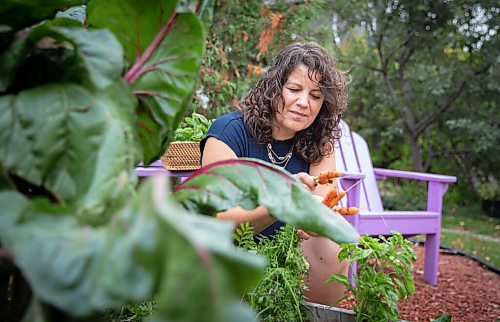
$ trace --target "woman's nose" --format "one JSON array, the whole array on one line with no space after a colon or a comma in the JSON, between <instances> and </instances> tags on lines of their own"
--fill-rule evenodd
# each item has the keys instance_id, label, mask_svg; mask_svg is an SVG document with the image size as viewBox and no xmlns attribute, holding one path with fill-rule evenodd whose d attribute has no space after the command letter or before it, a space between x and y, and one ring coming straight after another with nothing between
<instances>
[{"instance_id":1,"label":"woman's nose","mask_svg":"<svg viewBox=\"0 0 500 322\"><path fill-rule=\"evenodd\" d=\"M300 94L297 101L297 105L304 107L307 107L308 105L308 95L304 94Z\"/></svg>"}]
</instances>

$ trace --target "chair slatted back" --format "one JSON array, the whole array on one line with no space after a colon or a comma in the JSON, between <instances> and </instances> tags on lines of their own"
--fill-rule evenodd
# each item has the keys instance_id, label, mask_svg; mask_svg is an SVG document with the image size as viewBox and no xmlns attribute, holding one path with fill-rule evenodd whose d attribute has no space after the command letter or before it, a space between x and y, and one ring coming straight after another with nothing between
<instances>
[{"instance_id":1,"label":"chair slatted back","mask_svg":"<svg viewBox=\"0 0 500 322\"><path fill-rule=\"evenodd\" d=\"M335 148L336 154L336 164L337 170L364 174L365 178L360 184L360 202L359 207L361 213L383 211L383 207L373 168L369 151L366 141L355 132L351 132L348 126L345 122L341 122L340 126L342 131L342 135Z\"/></svg>"}]
</instances>

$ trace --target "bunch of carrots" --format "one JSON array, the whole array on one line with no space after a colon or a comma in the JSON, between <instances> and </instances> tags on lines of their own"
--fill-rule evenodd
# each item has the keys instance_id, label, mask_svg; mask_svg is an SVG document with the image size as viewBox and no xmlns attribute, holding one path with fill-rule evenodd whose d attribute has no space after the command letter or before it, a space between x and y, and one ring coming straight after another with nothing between
<instances>
[{"instance_id":1,"label":"bunch of carrots","mask_svg":"<svg viewBox=\"0 0 500 322\"><path fill-rule=\"evenodd\" d=\"M323 200L322 203L331 208L336 212L341 215L354 215L358 213L359 209L355 207L342 207L338 205L339 201L346 195L346 191L342 191L338 192L337 188L334 186L327 194ZM328 184L335 183L337 178L341 176L341 171L328 171L326 172L321 172L319 176L315 178L315 184Z\"/></svg>"}]
</instances>

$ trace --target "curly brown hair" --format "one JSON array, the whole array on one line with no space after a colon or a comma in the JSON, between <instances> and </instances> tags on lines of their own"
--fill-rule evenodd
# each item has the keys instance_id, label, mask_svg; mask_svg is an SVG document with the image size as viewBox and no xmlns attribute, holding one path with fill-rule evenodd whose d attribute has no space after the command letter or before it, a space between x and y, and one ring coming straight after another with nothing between
<instances>
[{"instance_id":1,"label":"curly brown hair","mask_svg":"<svg viewBox=\"0 0 500 322\"><path fill-rule=\"evenodd\" d=\"M346 105L347 95L347 84L346 73L338 68L335 59L322 47L315 43L293 43L284 48L276 57L273 64L239 104L240 109L245 124L257 143L262 144L272 143L272 136L273 120L277 113L277 108L273 102L283 102L282 90L289 76L298 65L303 64L308 67L308 73L311 80L316 72L321 76L319 86L324 97L324 101L319 113L313 123L307 128L298 132L295 137L295 143L294 152L309 163L316 163L321 161L325 155L332 153L334 140L340 138L341 133L338 125Z\"/></svg>"}]
</instances>

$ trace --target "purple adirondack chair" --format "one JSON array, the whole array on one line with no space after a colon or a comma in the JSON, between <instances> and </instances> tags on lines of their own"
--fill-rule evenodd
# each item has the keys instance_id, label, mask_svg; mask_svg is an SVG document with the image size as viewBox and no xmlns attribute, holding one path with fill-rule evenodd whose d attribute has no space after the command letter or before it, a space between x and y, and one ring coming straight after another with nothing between
<instances>
[{"instance_id":1,"label":"purple adirondack chair","mask_svg":"<svg viewBox=\"0 0 500 322\"><path fill-rule=\"evenodd\" d=\"M433 285L437 284L442 205L443 197L446 192L449 183L456 182L456 177L443 175L373 168L367 142L358 134L350 130L346 123L341 122L342 136L336 149L336 162L337 170L353 173L362 173L366 177L359 183L359 189L352 189L347 194L349 206L357 206L360 210L359 214L345 217L352 224L361 235L367 234L371 236L389 235L391 231L398 231L405 236L411 236L419 234L426 234L424 273L424 280ZM410 211L384 211L376 179L384 179L388 177L394 177L418 180L428 182L427 210Z\"/></svg>"}]
</instances>

